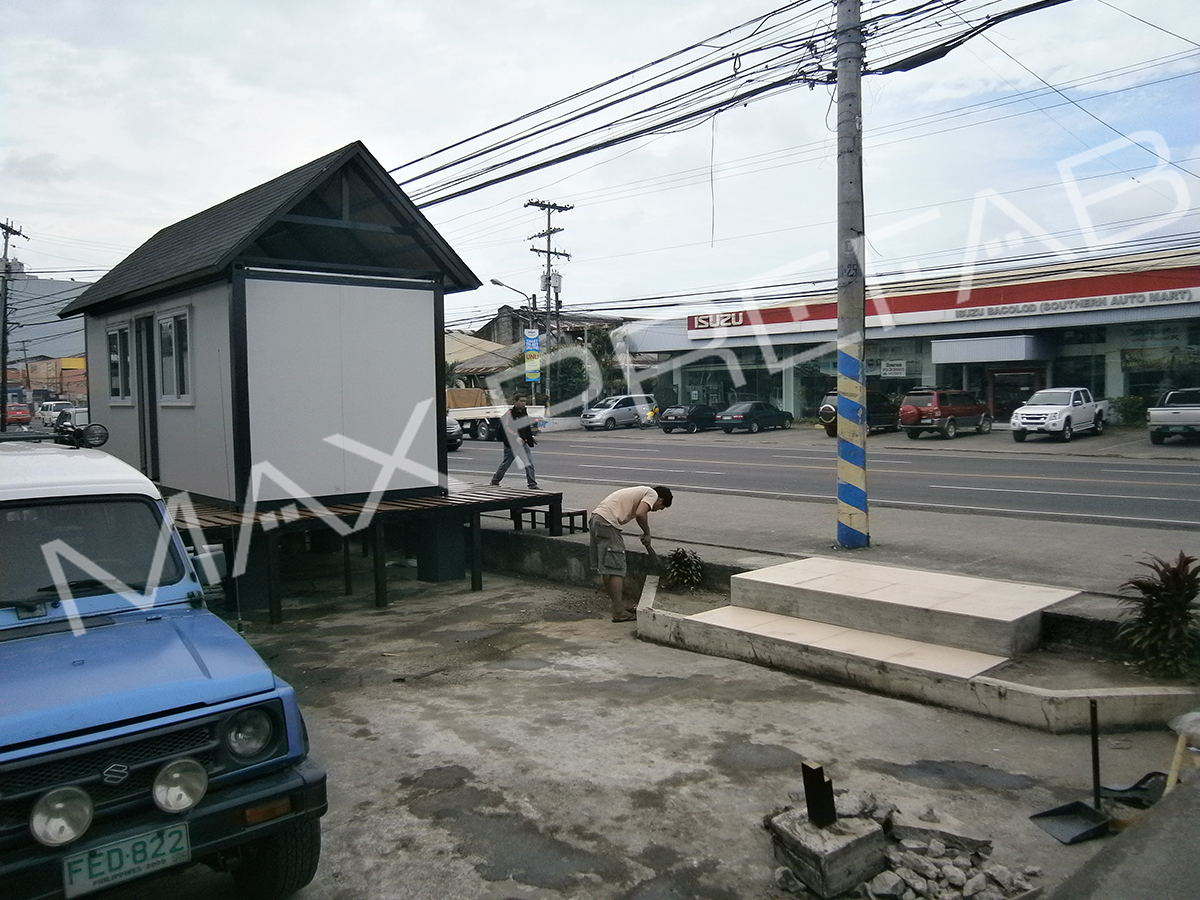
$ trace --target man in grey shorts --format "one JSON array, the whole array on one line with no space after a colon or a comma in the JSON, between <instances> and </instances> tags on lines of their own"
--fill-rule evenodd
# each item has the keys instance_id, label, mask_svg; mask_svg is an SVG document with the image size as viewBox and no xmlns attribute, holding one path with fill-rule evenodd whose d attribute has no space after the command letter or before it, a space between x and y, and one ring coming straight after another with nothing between
<instances>
[{"instance_id":1,"label":"man in grey shorts","mask_svg":"<svg viewBox=\"0 0 1200 900\"><path fill-rule=\"evenodd\" d=\"M637 486L617 490L601 501L592 512L590 526L590 559L592 567L601 575L612 606L612 622L624 622L636 620L636 608L627 606L623 597L626 569L625 546L620 527L634 519L642 530L641 541L649 549L652 540L648 518L649 513L670 507L673 500L672 490L663 486Z\"/></svg>"}]
</instances>

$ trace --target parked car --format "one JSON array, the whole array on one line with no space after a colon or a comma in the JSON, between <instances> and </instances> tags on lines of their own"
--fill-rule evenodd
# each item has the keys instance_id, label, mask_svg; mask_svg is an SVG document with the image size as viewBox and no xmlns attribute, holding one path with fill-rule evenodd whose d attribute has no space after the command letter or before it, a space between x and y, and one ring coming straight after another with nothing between
<instances>
[{"instance_id":1,"label":"parked car","mask_svg":"<svg viewBox=\"0 0 1200 900\"><path fill-rule=\"evenodd\" d=\"M1077 387L1059 387L1037 391L1020 407L1012 413L1010 423L1012 438L1017 442L1023 442L1029 433L1045 433L1062 442L1070 441L1076 432L1089 431L1098 435L1103 433L1109 410L1109 401L1094 399L1089 388Z\"/></svg>"},{"instance_id":2,"label":"parked car","mask_svg":"<svg viewBox=\"0 0 1200 900\"><path fill-rule=\"evenodd\" d=\"M899 405L892 396L868 390L866 407L868 432L875 430L897 430L899 426ZM837 437L837 408L838 396L837 392L829 392L823 399L817 415L828 436Z\"/></svg>"},{"instance_id":3,"label":"parked car","mask_svg":"<svg viewBox=\"0 0 1200 900\"><path fill-rule=\"evenodd\" d=\"M74 405L71 401L65 400L54 400L42 403L37 412L37 416L42 427L50 428L55 425L59 411L72 408Z\"/></svg>"},{"instance_id":4,"label":"parked car","mask_svg":"<svg viewBox=\"0 0 1200 900\"><path fill-rule=\"evenodd\" d=\"M597 428L612 430L619 425L629 428L633 427L656 406L653 396L642 394L636 395L619 395L605 398L596 402L589 408L584 410L580 417L580 424L585 431Z\"/></svg>"},{"instance_id":5,"label":"parked car","mask_svg":"<svg viewBox=\"0 0 1200 900\"><path fill-rule=\"evenodd\" d=\"M1168 436L1200 437L1200 388L1188 388L1168 391L1161 396L1153 407L1147 410L1150 442L1154 444L1161 444Z\"/></svg>"},{"instance_id":6,"label":"parked car","mask_svg":"<svg viewBox=\"0 0 1200 900\"><path fill-rule=\"evenodd\" d=\"M925 431L935 432L947 439L953 439L962 427L972 427L980 434L988 433L992 430L993 420L988 407L969 392L941 387L918 387L908 392L901 400L899 414L900 424L910 439L916 439Z\"/></svg>"},{"instance_id":7,"label":"parked car","mask_svg":"<svg viewBox=\"0 0 1200 900\"><path fill-rule=\"evenodd\" d=\"M740 402L717 414L716 423L727 435L736 429L745 429L753 434L765 428L776 427L786 429L791 427L794 418L792 414L763 401Z\"/></svg>"},{"instance_id":8,"label":"parked car","mask_svg":"<svg viewBox=\"0 0 1200 900\"><path fill-rule=\"evenodd\" d=\"M712 407L701 404L684 406L671 406L662 411L658 418L658 423L664 432L669 434L677 430L685 431L691 433L715 427L717 413Z\"/></svg>"},{"instance_id":9,"label":"parked car","mask_svg":"<svg viewBox=\"0 0 1200 900\"><path fill-rule=\"evenodd\" d=\"M286 897L311 882L319 864L322 817L327 809L325 770L309 755L309 741L294 690L274 673L247 642L205 606L203 592L221 579L223 551L217 546L187 548L173 526L158 487L134 468L98 450L64 448L33 441L0 443L0 540L4 563L0 586L0 894L7 900L78 897L196 863L233 874L234 883L212 889L220 896ZM172 896L175 885L142 888L152 896Z\"/></svg>"},{"instance_id":10,"label":"parked car","mask_svg":"<svg viewBox=\"0 0 1200 900\"><path fill-rule=\"evenodd\" d=\"M5 405L6 422L11 425L27 425L31 423L32 417L29 406L22 403L10 402Z\"/></svg>"},{"instance_id":11,"label":"parked car","mask_svg":"<svg viewBox=\"0 0 1200 900\"><path fill-rule=\"evenodd\" d=\"M463 429L458 421L452 417L448 417L445 421L445 428L446 446L448 451L456 451L462 446L463 440Z\"/></svg>"}]
</instances>

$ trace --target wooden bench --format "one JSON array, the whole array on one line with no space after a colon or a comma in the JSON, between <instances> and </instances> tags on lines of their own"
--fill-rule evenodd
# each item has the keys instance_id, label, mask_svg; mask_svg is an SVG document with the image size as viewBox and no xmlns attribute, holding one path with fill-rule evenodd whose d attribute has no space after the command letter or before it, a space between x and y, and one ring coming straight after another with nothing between
<instances>
[{"instance_id":1,"label":"wooden bench","mask_svg":"<svg viewBox=\"0 0 1200 900\"><path fill-rule=\"evenodd\" d=\"M549 527L550 508L546 507L526 507L512 510L510 512L515 530L522 530L527 521L530 528ZM583 532L587 531L587 510L581 509L562 509L560 516L561 527L573 535L577 530Z\"/></svg>"}]
</instances>

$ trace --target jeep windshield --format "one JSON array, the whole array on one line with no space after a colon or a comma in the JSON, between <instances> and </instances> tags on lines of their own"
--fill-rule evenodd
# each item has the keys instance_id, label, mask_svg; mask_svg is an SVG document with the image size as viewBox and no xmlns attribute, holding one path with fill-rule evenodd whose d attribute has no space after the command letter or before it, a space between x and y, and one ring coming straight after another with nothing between
<instances>
[{"instance_id":1,"label":"jeep windshield","mask_svg":"<svg viewBox=\"0 0 1200 900\"><path fill-rule=\"evenodd\" d=\"M61 599L111 595L129 590L144 594L156 586L176 584L185 576L185 569L155 504L136 497L96 497L54 501L16 501L0 504L0 607L21 607L56 603Z\"/></svg>"}]
</instances>

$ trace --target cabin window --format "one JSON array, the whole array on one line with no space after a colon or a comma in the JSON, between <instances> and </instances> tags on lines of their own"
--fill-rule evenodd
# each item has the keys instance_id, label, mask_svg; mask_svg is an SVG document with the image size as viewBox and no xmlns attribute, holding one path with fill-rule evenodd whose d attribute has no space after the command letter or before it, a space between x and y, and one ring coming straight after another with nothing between
<instances>
[{"instance_id":1,"label":"cabin window","mask_svg":"<svg viewBox=\"0 0 1200 900\"><path fill-rule=\"evenodd\" d=\"M109 366L109 399L115 401L129 401L132 397L130 366L131 355L130 348L130 330L128 325L108 330L107 335Z\"/></svg>"},{"instance_id":2,"label":"cabin window","mask_svg":"<svg viewBox=\"0 0 1200 900\"><path fill-rule=\"evenodd\" d=\"M160 396L165 401L191 401L189 327L188 314L184 312L175 312L159 318L159 354Z\"/></svg>"}]
</instances>

